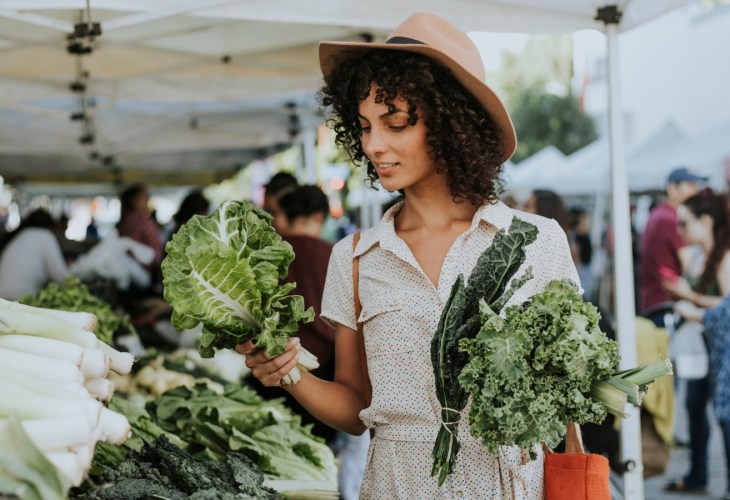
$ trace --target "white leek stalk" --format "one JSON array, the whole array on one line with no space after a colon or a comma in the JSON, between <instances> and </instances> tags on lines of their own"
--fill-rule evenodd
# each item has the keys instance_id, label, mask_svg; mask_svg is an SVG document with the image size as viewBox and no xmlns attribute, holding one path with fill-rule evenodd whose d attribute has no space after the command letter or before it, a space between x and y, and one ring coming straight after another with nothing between
<instances>
[{"instance_id":1,"label":"white leek stalk","mask_svg":"<svg viewBox=\"0 0 730 500\"><path fill-rule=\"evenodd\" d=\"M122 375L130 373L134 361L134 357L131 353L121 352L103 342L99 341L98 346L110 360L110 368L116 373Z\"/></svg>"},{"instance_id":2,"label":"white leek stalk","mask_svg":"<svg viewBox=\"0 0 730 500\"><path fill-rule=\"evenodd\" d=\"M27 305L2 299L0 299L0 309L16 311L34 314L39 314L58 318L72 324L81 329L86 331L93 332L97 322L97 318L94 314L85 312L76 312L64 311Z\"/></svg>"},{"instance_id":3,"label":"white leek stalk","mask_svg":"<svg viewBox=\"0 0 730 500\"><path fill-rule=\"evenodd\" d=\"M65 359L72 362L77 366L80 366L84 355L83 348L75 344L55 339L26 335L11 334L0 335L0 348L8 349L55 358Z\"/></svg>"},{"instance_id":4,"label":"white leek stalk","mask_svg":"<svg viewBox=\"0 0 730 500\"><path fill-rule=\"evenodd\" d=\"M91 332L82 329L62 319L51 317L47 315L7 309L0 309L0 334L23 334L43 337L66 341L85 347L97 347L99 342L96 336Z\"/></svg>"},{"instance_id":5,"label":"white leek stalk","mask_svg":"<svg viewBox=\"0 0 730 500\"><path fill-rule=\"evenodd\" d=\"M92 440L92 428L84 418L72 417L61 417L59 418L50 418L21 420L21 425L33 443L43 452L60 451L66 451L86 445ZM4 431L9 424L8 419L0 419L0 432Z\"/></svg>"},{"instance_id":6,"label":"white leek stalk","mask_svg":"<svg viewBox=\"0 0 730 500\"><path fill-rule=\"evenodd\" d=\"M110 380L103 378L93 378L85 380L85 381L83 386L92 396L101 401L105 402L109 402L114 393L114 386Z\"/></svg>"},{"instance_id":7,"label":"white leek stalk","mask_svg":"<svg viewBox=\"0 0 730 500\"><path fill-rule=\"evenodd\" d=\"M63 359L53 358L6 349L0 348L0 366L10 369L29 374L37 378L43 378L49 380L54 380L60 382L75 382L82 383L84 379L82 372L74 363Z\"/></svg>"}]
</instances>

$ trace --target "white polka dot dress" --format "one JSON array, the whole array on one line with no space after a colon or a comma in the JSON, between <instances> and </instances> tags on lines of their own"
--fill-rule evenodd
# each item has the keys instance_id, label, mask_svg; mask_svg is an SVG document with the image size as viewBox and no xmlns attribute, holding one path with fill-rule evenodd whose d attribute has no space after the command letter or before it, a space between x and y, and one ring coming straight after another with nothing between
<instances>
[{"instance_id":1,"label":"white polka dot dress","mask_svg":"<svg viewBox=\"0 0 730 500\"><path fill-rule=\"evenodd\" d=\"M353 255L351 236L336 244L330 261L323 299L321 316L327 321L356 329L352 279L352 255L360 256L359 283L362 311L359 319L363 324L367 357L373 393L371 406L361 411L360 416L367 426L375 429L361 491L361 499L422 499L450 498L531 500L544 498L542 451L536 447L537 460L530 460L528 451L512 447L502 447L497 455L489 453L484 446L470 435L467 417L469 405L463 410L459 428L460 449L454 471L440 488L430 473L433 461L431 454L441 420L430 354L430 346L443 306L457 277L461 272L467 279L481 253L492 241L498 229L507 228L514 215L533 224L539 229L538 239L526 248L526 260L515 275L520 276L528 265L532 265L534 277L514 295L508 304L521 303L542 290L551 279L566 278L579 283L565 234L554 220L513 210L501 203L482 206L476 213L469 229L456 240L444 260L437 289L427 278L405 243L394 232L394 217L401 205L391 208L376 227L363 232Z\"/></svg>"}]
</instances>

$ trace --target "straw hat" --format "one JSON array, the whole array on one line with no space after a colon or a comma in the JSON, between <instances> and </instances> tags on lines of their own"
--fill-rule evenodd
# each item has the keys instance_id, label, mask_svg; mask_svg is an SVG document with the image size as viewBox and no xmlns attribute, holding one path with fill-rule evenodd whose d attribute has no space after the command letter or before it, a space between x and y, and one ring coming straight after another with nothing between
<instances>
[{"instance_id":1,"label":"straw hat","mask_svg":"<svg viewBox=\"0 0 730 500\"><path fill-rule=\"evenodd\" d=\"M484 68L480 54L476 46L468 36L458 28L437 16L427 13L414 13L394 30L384 43L340 42L320 41L319 48L320 64L325 80L331 75L338 63L345 58L359 54L365 50L376 49L393 50L423 54L434 60L450 70L453 75L481 104L501 131L503 149L502 162L506 161L514 152L516 144L516 137L512 121L504 106L496 95L484 81Z\"/></svg>"}]
</instances>

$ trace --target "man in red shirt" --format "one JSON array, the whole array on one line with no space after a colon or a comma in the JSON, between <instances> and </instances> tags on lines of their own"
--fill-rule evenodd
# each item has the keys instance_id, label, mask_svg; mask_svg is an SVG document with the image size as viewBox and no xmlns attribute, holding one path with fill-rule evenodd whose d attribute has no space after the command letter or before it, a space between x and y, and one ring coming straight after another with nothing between
<instances>
[{"instance_id":1,"label":"man in red shirt","mask_svg":"<svg viewBox=\"0 0 730 500\"><path fill-rule=\"evenodd\" d=\"M685 166L675 169L668 175L666 189L667 199L652 211L641 238L640 253L641 270L640 291L640 313L653 321L657 326L664 327L664 315L671 306L670 298L662 285L662 281L674 279L682 274L678 251L684 244L678 232L677 208L687 199L699 191L698 182L703 182L708 179L692 173Z\"/></svg>"}]
</instances>

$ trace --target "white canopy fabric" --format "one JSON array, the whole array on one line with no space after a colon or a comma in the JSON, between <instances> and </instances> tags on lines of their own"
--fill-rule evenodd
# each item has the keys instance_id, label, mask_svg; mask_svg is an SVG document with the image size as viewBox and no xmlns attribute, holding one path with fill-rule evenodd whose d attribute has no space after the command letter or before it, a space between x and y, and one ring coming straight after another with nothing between
<instances>
[{"instance_id":1,"label":"white canopy fabric","mask_svg":"<svg viewBox=\"0 0 730 500\"><path fill-rule=\"evenodd\" d=\"M657 130L646 140L627 154L627 179L630 192L663 191L669 171L679 166L687 166L700 175L707 176L711 185L722 188L724 181L724 160L730 152L730 145L726 139L730 134L730 121L698 135L688 136L675 122L667 122ZM566 157L553 146L549 146L509 169L507 188L520 190L549 189L563 195L581 195L604 194L611 192L610 177L609 144L607 138L601 138Z\"/></svg>"},{"instance_id":2,"label":"white canopy fabric","mask_svg":"<svg viewBox=\"0 0 730 500\"><path fill-rule=\"evenodd\" d=\"M91 45L92 53L81 57L67 53L68 37L76 23L87 20L85 0L0 0L0 173L9 182L67 181L72 182L147 180L163 184L208 183L233 172L253 159L300 140L299 130L321 122L313 95L320 81L316 44L321 40L381 39L414 10L435 12L468 31L568 32L584 28L604 28L594 17L603 0L450 0L427 0L414 2L322 0L307 2L299 0L91 0L91 20L100 23L102 34ZM615 3L623 10L622 29L627 29L683 3L679 0L622 0ZM68 117L83 110L92 120L91 128ZM70 92L72 81L81 81L87 86L83 94ZM83 135L93 135L93 144L78 143Z\"/></svg>"}]
</instances>

